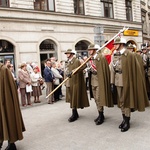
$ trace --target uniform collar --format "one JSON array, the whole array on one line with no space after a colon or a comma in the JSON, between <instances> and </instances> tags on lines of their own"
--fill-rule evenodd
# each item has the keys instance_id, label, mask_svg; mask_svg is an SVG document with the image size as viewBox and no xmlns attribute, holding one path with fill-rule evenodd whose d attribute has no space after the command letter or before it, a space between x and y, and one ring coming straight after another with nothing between
<instances>
[{"instance_id":1,"label":"uniform collar","mask_svg":"<svg viewBox=\"0 0 150 150\"><path fill-rule=\"evenodd\" d=\"M115 49L114 54L120 52L120 54L123 54L124 53L126 49L124 48L119 51L116 51Z\"/></svg>"},{"instance_id":2,"label":"uniform collar","mask_svg":"<svg viewBox=\"0 0 150 150\"><path fill-rule=\"evenodd\" d=\"M126 49L124 48L120 50L120 53L123 54L124 53Z\"/></svg>"},{"instance_id":3,"label":"uniform collar","mask_svg":"<svg viewBox=\"0 0 150 150\"><path fill-rule=\"evenodd\" d=\"M71 62L72 61L74 57L72 57L72 58L67 61Z\"/></svg>"}]
</instances>

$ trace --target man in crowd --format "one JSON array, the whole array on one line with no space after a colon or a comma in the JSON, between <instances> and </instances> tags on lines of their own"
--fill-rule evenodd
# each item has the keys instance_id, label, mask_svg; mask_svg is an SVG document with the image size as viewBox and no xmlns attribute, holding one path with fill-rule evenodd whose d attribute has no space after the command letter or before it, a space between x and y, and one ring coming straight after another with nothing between
<instances>
[{"instance_id":1,"label":"man in crowd","mask_svg":"<svg viewBox=\"0 0 150 150\"><path fill-rule=\"evenodd\" d=\"M51 60L49 59L46 60L46 65L44 69L44 77L47 88L46 86L46 96L47 96L51 93L54 88L53 82L54 80L54 76L51 69L52 64L51 66ZM48 99L48 104L53 104L54 100L54 94L53 94L49 96Z\"/></svg>"}]
</instances>

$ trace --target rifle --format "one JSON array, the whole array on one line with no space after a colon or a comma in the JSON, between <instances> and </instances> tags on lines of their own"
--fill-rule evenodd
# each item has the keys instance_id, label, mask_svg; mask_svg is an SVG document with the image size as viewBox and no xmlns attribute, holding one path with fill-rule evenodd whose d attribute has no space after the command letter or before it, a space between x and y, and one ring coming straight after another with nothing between
<instances>
[{"instance_id":1,"label":"rifle","mask_svg":"<svg viewBox=\"0 0 150 150\"><path fill-rule=\"evenodd\" d=\"M102 49L105 47L106 47L107 44L113 40L119 35L123 32L129 29L125 27L122 29L113 37L106 43L96 51L97 53ZM86 59L87 60L83 62L85 63L83 63L72 72L71 76L75 74L78 70L90 60L93 56L90 56L90 57ZM64 81L60 84L47 96L45 97L47 98L51 95L61 86L70 78L68 77L64 80L62 80Z\"/></svg>"}]
</instances>

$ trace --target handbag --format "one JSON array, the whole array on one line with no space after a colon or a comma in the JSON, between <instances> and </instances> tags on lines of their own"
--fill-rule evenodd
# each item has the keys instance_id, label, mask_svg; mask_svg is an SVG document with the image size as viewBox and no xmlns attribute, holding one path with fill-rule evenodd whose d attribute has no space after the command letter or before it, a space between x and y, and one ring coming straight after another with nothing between
<instances>
[{"instance_id":1,"label":"handbag","mask_svg":"<svg viewBox=\"0 0 150 150\"><path fill-rule=\"evenodd\" d=\"M39 81L40 86L41 85L45 84L44 83L44 82L41 78Z\"/></svg>"},{"instance_id":2,"label":"handbag","mask_svg":"<svg viewBox=\"0 0 150 150\"><path fill-rule=\"evenodd\" d=\"M32 88L32 86L30 85L26 85L26 92L28 93L33 91Z\"/></svg>"}]
</instances>

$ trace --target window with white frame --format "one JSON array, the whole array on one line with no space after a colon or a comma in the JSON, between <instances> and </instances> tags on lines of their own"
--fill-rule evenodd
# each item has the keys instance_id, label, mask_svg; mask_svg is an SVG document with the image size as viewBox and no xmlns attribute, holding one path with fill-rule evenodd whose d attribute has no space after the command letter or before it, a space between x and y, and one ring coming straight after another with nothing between
<instances>
[{"instance_id":1,"label":"window with white frame","mask_svg":"<svg viewBox=\"0 0 150 150\"><path fill-rule=\"evenodd\" d=\"M84 0L73 0L74 4L74 13L77 14L83 15L84 13Z\"/></svg>"},{"instance_id":2,"label":"window with white frame","mask_svg":"<svg viewBox=\"0 0 150 150\"><path fill-rule=\"evenodd\" d=\"M103 1L103 3L104 17L109 18L113 18L113 0L101 0L102 3Z\"/></svg>"},{"instance_id":3,"label":"window with white frame","mask_svg":"<svg viewBox=\"0 0 150 150\"><path fill-rule=\"evenodd\" d=\"M133 20L132 15L132 0L127 0L125 1L126 7L126 17L128 21L132 21Z\"/></svg>"},{"instance_id":4,"label":"window with white frame","mask_svg":"<svg viewBox=\"0 0 150 150\"><path fill-rule=\"evenodd\" d=\"M0 0L0 7L9 7L9 0Z\"/></svg>"}]
</instances>

